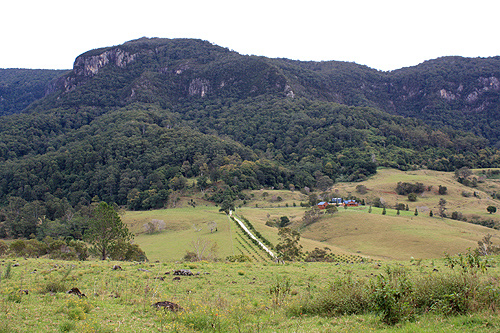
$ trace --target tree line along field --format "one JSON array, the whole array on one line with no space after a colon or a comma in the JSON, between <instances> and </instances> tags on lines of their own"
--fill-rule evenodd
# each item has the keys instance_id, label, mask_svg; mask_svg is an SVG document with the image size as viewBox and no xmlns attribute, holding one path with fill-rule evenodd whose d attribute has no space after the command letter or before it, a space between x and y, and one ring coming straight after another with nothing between
<instances>
[{"instance_id":1,"label":"tree line along field","mask_svg":"<svg viewBox=\"0 0 500 333\"><path fill-rule=\"evenodd\" d=\"M485 332L500 329L500 321L495 311L500 303L500 297L493 287L498 278L498 257L490 257L487 271L472 268L467 271L458 266L453 269L445 259L438 259L383 263L377 262L348 264L314 263L301 262L285 264L264 263L156 262L145 263L98 261L72 262L43 259L9 258L1 262L1 274L0 332L236 332L347 332L400 330L409 332L448 331L466 331ZM153 308L153 303L167 301L177 304L183 310L176 312ZM180 269L192 271L192 276L174 275L175 271ZM398 303L397 294L407 297L408 304ZM85 297L66 292L76 287ZM467 288L474 288L474 292L465 297L463 290L471 291ZM395 304L380 303L384 296ZM420 304L423 298L431 300L429 304ZM113 265L119 265L122 269L114 270Z\"/></svg>"}]
</instances>

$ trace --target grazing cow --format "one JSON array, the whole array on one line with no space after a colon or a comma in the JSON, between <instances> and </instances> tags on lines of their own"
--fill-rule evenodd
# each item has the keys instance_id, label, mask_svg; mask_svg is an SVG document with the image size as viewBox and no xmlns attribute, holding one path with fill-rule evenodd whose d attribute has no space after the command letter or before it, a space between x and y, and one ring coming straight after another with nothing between
<instances>
[{"instance_id":1,"label":"grazing cow","mask_svg":"<svg viewBox=\"0 0 500 333\"><path fill-rule=\"evenodd\" d=\"M74 287L67 292L69 294L74 294L78 296L80 298L86 297L86 295L80 291L77 287Z\"/></svg>"},{"instance_id":2,"label":"grazing cow","mask_svg":"<svg viewBox=\"0 0 500 333\"><path fill-rule=\"evenodd\" d=\"M189 270L185 269L181 269L179 270L175 270L173 274L174 275L191 276L195 275Z\"/></svg>"},{"instance_id":3,"label":"grazing cow","mask_svg":"<svg viewBox=\"0 0 500 333\"><path fill-rule=\"evenodd\" d=\"M167 310L169 310L173 312L183 311L183 308L179 306L179 305L172 302L166 301L159 301L161 302L154 303L152 306L158 309L162 308L166 311Z\"/></svg>"}]
</instances>

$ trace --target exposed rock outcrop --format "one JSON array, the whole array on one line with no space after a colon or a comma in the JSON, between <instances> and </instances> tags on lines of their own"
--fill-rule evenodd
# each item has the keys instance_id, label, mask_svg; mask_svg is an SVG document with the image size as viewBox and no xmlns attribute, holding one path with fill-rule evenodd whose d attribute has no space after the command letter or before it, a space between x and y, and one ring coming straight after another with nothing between
<instances>
[{"instance_id":1,"label":"exposed rock outcrop","mask_svg":"<svg viewBox=\"0 0 500 333\"><path fill-rule=\"evenodd\" d=\"M91 56L87 56L83 55L76 58L73 68L74 73L79 76L90 77L96 75L101 68L111 63L112 63L121 68L125 68L128 64L136 59L137 54L130 54L129 52L121 50L120 48L116 48L111 50L106 51L98 55Z\"/></svg>"},{"instance_id":2,"label":"exposed rock outcrop","mask_svg":"<svg viewBox=\"0 0 500 333\"><path fill-rule=\"evenodd\" d=\"M190 96L196 96L205 97L210 90L211 90L210 86L210 82L205 79L197 78L193 80L192 80L189 86L188 92Z\"/></svg>"}]
</instances>

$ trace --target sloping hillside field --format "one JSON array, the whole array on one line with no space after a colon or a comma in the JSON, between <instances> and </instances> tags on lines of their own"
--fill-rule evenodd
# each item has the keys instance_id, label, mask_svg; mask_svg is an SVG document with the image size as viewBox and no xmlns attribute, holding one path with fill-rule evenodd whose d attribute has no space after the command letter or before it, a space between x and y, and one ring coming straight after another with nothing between
<instances>
[{"instance_id":1,"label":"sloping hillside field","mask_svg":"<svg viewBox=\"0 0 500 333\"><path fill-rule=\"evenodd\" d=\"M412 258L440 258L446 253L455 254L477 246L477 242L490 233L494 243L499 243L500 231L476 223L483 221L498 221L496 214L489 214L485 208L491 205L500 207L500 203L491 196L499 187L496 179L484 179L474 188L464 186L456 181L453 174L428 170L403 172L391 169L380 169L376 175L363 182L353 183L337 183L332 190L321 195L331 197L354 195L365 202L364 206L344 208L340 207L335 214L323 214L319 220L307 226L303 222L304 213L311 208L306 204L310 197L297 191L275 190L248 191L247 200L237 203L236 213L247 219L260 234L275 246L279 241L277 227L268 225L286 215L291 222L291 227L300 231L303 251L311 251L317 248L329 247L332 253L357 256L368 259L385 260L408 260ZM197 239L204 239L216 246L215 257L222 258L237 254L245 254L257 261L267 261L259 256L266 254L259 248L250 243L238 226L215 206L207 203L191 206L187 197L178 202L178 208L137 212L127 211L122 218L136 234L135 241L144 249L150 260L172 261L181 260L188 251L193 251ZM419 193L415 202L408 201L407 195L398 195L395 191L398 182L422 183L426 189L423 193ZM165 230L151 235L144 233L144 225L155 219L165 221ZM439 202L443 198L446 202L445 218L439 216ZM370 206L378 197L386 206L385 216L382 208ZM460 220L450 218L453 212L461 213L465 217ZM399 212L394 208L397 203L403 204L409 208ZM447 194L440 195L438 191L439 186L446 186ZM361 186L366 187L366 193L360 194L355 188ZM463 192L471 193L471 197L464 197Z\"/></svg>"}]
</instances>

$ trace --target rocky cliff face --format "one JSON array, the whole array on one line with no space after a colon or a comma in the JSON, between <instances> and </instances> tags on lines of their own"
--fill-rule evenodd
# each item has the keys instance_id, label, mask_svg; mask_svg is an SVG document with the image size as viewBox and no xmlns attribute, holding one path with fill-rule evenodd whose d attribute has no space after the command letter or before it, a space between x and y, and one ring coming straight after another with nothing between
<instances>
[{"instance_id":1,"label":"rocky cliff face","mask_svg":"<svg viewBox=\"0 0 500 333\"><path fill-rule=\"evenodd\" d=\"M80 75L86 77L91 77L97 74L101 68L111 63L115 64L118 68L126 68L128 64L136 59L137 54L132 54L119 48L117 48L104 52L98 55L88 57L84 56L80 56L75 59L73 70L76 75Z\"/></svg>"},{"instance_id":2,"label":"rocky cliff face","mask_svg":"<svg viewBox=\"0 0 500 333\"><path fill-rule=\"evenodd\" d=\"M142 39L141 45L130 45L126 43L121 46L87 52L76 58L72 72L58 81L47 90L50 94L58 90L64 94L74 91L85 83L86 89L98 89L101 93L113 85L113 93L121 95L121 104L136 101L155 101L166 100L170 102L187 98L233 97L241 98L270 93L276 93L293 98L294 92L284 76L264 58L242 56L205 42L197 41L186 42L181 49L175 44L179 41L164 40L163 44ZM98 77L102 87L98 88L92 83L86 84ZM118 70L103 71L110 66ZM87 99L98 100L94 96Z\"/></svg>"},{"instance_id":3,"label":"rocky cliff face","mask_svg":"<svg viewBox=\"0 0 500 333\"><path fill-rule=\"evenodd\" d=\"M82 55L76 58L74 64L72 73L63 80L59 80L54 87L49 90L49 93L62 86L65 92L73 90L80 84L97 75L101 69L110 64L112 64L120 68L125 69L129 63L135 61L139 54L135 53L131 53L115 47L114 49L108 50L96 55L86 56L88 55Z\"/></svg>"}]
</instances>

